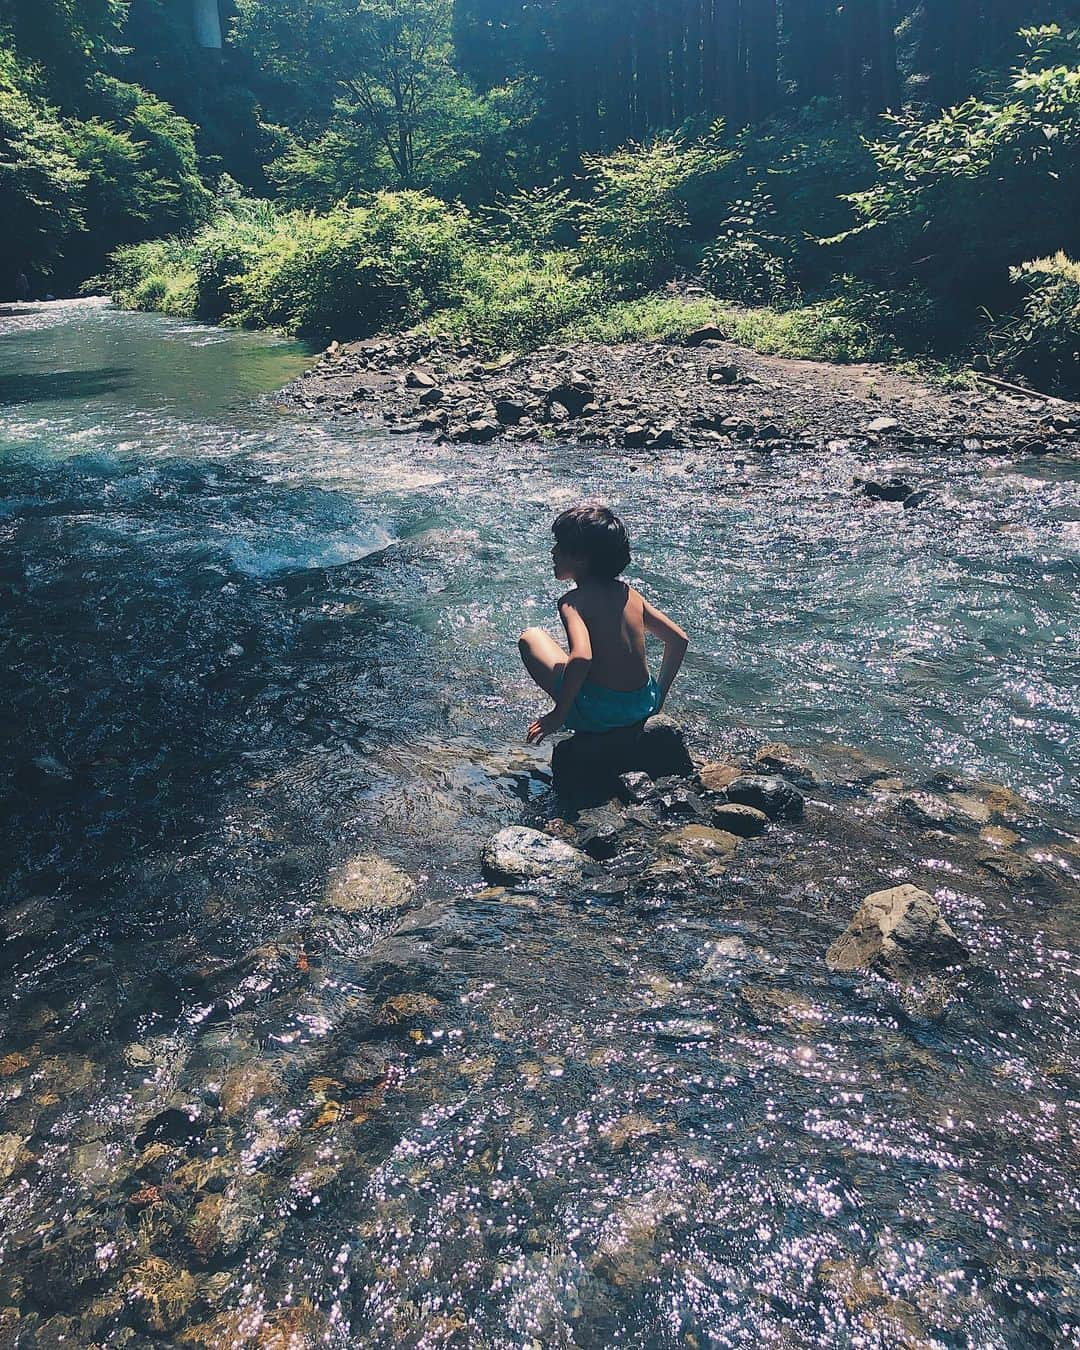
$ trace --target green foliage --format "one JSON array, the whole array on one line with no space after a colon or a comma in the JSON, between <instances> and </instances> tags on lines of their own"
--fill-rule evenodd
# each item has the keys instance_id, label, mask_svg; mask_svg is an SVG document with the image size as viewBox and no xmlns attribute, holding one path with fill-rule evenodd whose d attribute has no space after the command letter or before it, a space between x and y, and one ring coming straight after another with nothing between
<instances>
[{"instance_id":1,"label":"green foliage","mask_svg":"<svg viewBox=\"0 0 1080 1350\"><path fill-rule=\"evenodd\" d=\"M555 250L573 247L578 240L581 203L567 187L555 183L550 185L518 189L485 212L488 228L497 239L534 251Z\"/></svg>"},{"instance_id":2,"label":"green foliage","mask_svg":"<svg viewBox=\"0 0 1080 1350\"><path fill-rule=\"evenodd\" d=\"M370 153L387 178L404 188L435 184L463 172L462 159L475 161L498 132L496 110L476 96L456 73L451 62L452 0L238 0L238 36L281 83L295 91L319 137L330 131L355 144L370 142ZM290 169L290 181L297 181L295 160Z\"/></svg>"},{"instance_id":3,"label":"green foliage","mask_svg":"<svg viewBox=\"0 0 1080 1350\"><path fill-rule=\"evenodd\" d=\"M30 80L20 68L13 53L0 47L0 207L3 212L7 251L17 267L25 268L35 263L44 269L57 255L64 240L81 227L83 220L81 199L87 176L72 149L65 127L54 110L36 96Z\"/></svg>"},{"instance_id":4,"label":"green foliage","mask_svg":"<svg viewBox=\"0 0 1080 1350\"><path fill-rule=\"evenodd\" d=\"M628 292L644 289L671 275L679 263L693 260L692 208L698 213L725 168L732 162L733 153L721 145L721 127L717 126L705 137L692 141L678 135L658 137L643 145L632 144L604 156L586 156L583 161L591 191L581 210L581 237L584 262Z\"/></svg>"},{"instance_id":5,"label":"green foliage","mask_svg":"<svg viewBox=\"0 0 1080 1350\"><path fill-rule=\"evenodd\" d=\"M212 199L199 177L193 127L162 101L133 85L103 78L99 81L102 102L112 108L112 122L96 118L71 124L68 143L87 179L83 198L87 227L81 251L97 267L116 243L192 229L208 216Z\"/></svg>"},{"instance_id":6,"label":"green foliage","mask_svg":"<svg viewBox=\"0 0 1080 1350\"><path fill-rule=\"evenodd\" d=\"M606 297L603 285L576 272L574 255L568 252L527 253L506 244L471 250L465 259L459 296L452 306L443 310L431 321L434 332L468 337L491 351L529 350L560 335L589 316L602 312Z\"/></svg>"},{"instance_id":7,"label":"green foliage","mask_svg":"<svg viewBox=\"0 0 1080 1350\"><path fill-rule=\"evenodd\" d=\"M1046 387L1073 397L1080 396L1080 264L1059 251L1055 256L1027 262L1012 270L1012 281L1024 289L1025 296L1020 313L992 335L991 353L1006 372L1031 379L1040 387Z\"/></svg>"},{"instance_id":8,"label":"green foliage","mask_svg":"<svg viewBox=\"0 0 1080 1350\"><path fill-rule=\"evenodd\" d=\"M715 294L741 304L783 304L796 292L786 242L770 228L777 214L773 202L758 188L752 196L735 202L717 237L704 251L701 269L702 278Z\"/></svg>"},{"instance_id":9,"label":"green foliage","mask_svg":"<svg viewBox=\"0 0 1080 1350\"><path fill-rule=\"evenodd\" d=\"M849 197L860 218L860 225L830 241L840 243L873 233L874 250L865 270L893 277L903 268L918 272L928 287L942 293L977 294L1003 281L1008 267L1066 244L1080 208L1080 32L1066 34L1054 27L1027 31L1028 58L1006 87L992 97L970 98L927 122L910 112L887 119L892 135L871 145L878 168L878 181Z\"/></svg>"},{"instance_id":10,"label":"green foliage","mask_svg":"<svg viewBox=\"0 0 1080 1350\"><path fill-rule=\"evenodd\" d=\"M190 314L252 326L279 328L315 342L366 335L389 325L414 322L455 296L470 245L468 219L435 199L419 193L379 193L361 207L337 209L325 215L296 211L280 213L250 205L224 214L189 241L122 249L114 258L109 271L109 284L120 303L147 304L154 309L163 284L172 304L178 294L190 295Z\"/></svg>"}]
</instances>

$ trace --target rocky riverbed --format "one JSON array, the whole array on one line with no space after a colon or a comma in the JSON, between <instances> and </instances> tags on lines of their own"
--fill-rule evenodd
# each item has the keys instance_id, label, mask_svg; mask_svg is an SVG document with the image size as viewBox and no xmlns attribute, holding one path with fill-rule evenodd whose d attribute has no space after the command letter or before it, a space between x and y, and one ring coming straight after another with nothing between
<instances>
[{"instance_id":1,"label":"rocky riverbed","mask_svg":"<svg viewBox=\"0 0 1080 1350\"><path fill-rule=\"evenodd\" d=\"M27 311L4 336L21 402L0 404L3 789L0 973L0 1343L16 1348L186 1345L271 1350L630 1345L1052 1347L1075 1340L1080 1304L1075 1265L1078 942L1075 640L1080 470L1070 454L997 454L858 436L824 454L796 441L724 451L499 441L496 447L375 431L370 420L274 405L307 356L271 337L176 323L84 302ZM614 757L522 743L540 703L514 648L521 627L554 620L547 528L561 505L602 494L631 519L635 580L692 630L692 648L670 704L686 733L653 721L663 752L644 777L627 744ZM933 497L905 510L894 478Z\"/></svg>"},{"instance_id":2,"label":"rocky riverbed","mask_svg":"<svg viewBox=\"0 0 1080 1350\"><path fill-rule=\"evenodd\" d=\"M518 942L538 912L575 914L580 931L606 930L613 980L672 1067L689 1048L732 1038L722 1057L734 1069L758 1043L792 1074L862 1096L852 1045L837 1058L835 1007L847 1004L900 1073L931 1083L941 1112L966 1092L941 1045L1008 1027L1000 1090L1010 1087L1011 1128L1056 1140L1066 1128L1065 1103L1052 1086L1059 1045L1035 1049L1021 990L999 980L1000 942L1020 913L1033 907L1064 934L1080 913L1080 837L1004 786L945 774L912 783L888 765L839 746L812 754L770 743L739 758L701 763L658 779L636 770L611 778L611 798L583 807L552 794L543 757L524 753L516 769L478 758L476 769L513 794L515 773L536 783L532 808L487 840L467 888L454 901L375 853L360 853L336 868L311 916L236 959L174 956L186 1000L202 1009L195 1037L127 1033L116 1047L127 1089L103 1114L92 1106L113 1066L72 1043L64 1010L29 1008L24 1039L0 1061L6 1132L0 1138L0 1181L14 1189L60 1171L78 1186L82 1199L50 1220L10 1207L0 1290L0 1330L10 1346L94 1345L300 1348L344 1343L338 1317L381 1344L459 1345L471 1324L414 1304L416 1281L453 1301L477 1278L497 1297L499 1263L545 1246L542 1190L495 1228L458 1226L452 1250L395 1264L402 1203L374 1181L410 1137L409 1187L446 1186L461 1167L471 1215L499 1206L507 1160L556 1142L545 1102L569 1064L567 1046L545 1040L545 1017L523 1019L523 1006L491 1001L507 960L530 960ZM965 1336L969 1316L926 1279L887 1295L891 1274L876 1261L833 1256L827 1244L808 1260L806 1308L843 1308L870 1337L931 1347ZM574 1242L583 1317L602 1318L662 1276L663 1250L692 1219L675 1193L650 1191L634 1201L619 1227ZM653 1152L693 1147L693 1128L659 1080L644 1096L624 1085L599 1024L570 1053L589 1074L598 1111L578 1117L618 1169ZM458 1161L417 1147L416 1123L453 1101L502 1093L514 1081L520 1095L500 1123L493 1117ZM343 1205L353 1210L360 1240L341 1249L343 1296L289 1288L290 1252ZM1069 1270L1045 1256L1026 1266L1055 1311L1026 1324L1050 1326L1080 1304ZM702 934L695 961L668 971L647 958L649 934L689 924ZM28 950L55 918L38 903L10 909L1 918L7 950ZM340 953L352 952L362 994L343 1005L334 993ZM977 1109L968 1102L970 1142L982 1137ZM682 733L662 722L654 731L668 741ZM321 1021L331 1035L296 1035ZM526 976L526 999L547 1000ZM792 983L795 950L806 970Z\"/></svg>"},{"instance_id":3,"label":"rocky riverbed","mask_svg":"<svg viewBox=\"0 0 1080 1350\"><path fill-rule=\"evenodd\" d=\"M950 445L970 451L1041 453L1080 442L1080 410L1075 405L987 385L966 391L944 392L880 365L837 365L760 356L726 342L716 329L702 329L682 344L639 343L613 346L585 343L545 347L529 355L483 360L469 343L448 347L424 335L406 334L332 346L309 372L286 390L287 402L320 416L368 421L396 432L476 445L493 441L571 443L631 450L685 448L705 452L765 453L778 444L849 449L852 442L879 449Z\"/></svg>"}]
</instances>

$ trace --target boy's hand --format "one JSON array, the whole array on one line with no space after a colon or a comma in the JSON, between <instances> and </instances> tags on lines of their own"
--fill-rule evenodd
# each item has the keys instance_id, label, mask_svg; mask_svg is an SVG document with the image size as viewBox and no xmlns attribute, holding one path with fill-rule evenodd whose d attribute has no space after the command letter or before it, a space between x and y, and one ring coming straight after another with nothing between
<instances>
[{"instance_id":1,"label":"boy's hand","mask_svg":"<svg viewBox=\"0 0 1080 1350\"><path fill-rule=\"evenodd\" d=\"M534 721L528 729L527 740L528 744L538 744L545 738L561 728L564 719L558 715L555 709Z\"/></svg>"}]
</instances>

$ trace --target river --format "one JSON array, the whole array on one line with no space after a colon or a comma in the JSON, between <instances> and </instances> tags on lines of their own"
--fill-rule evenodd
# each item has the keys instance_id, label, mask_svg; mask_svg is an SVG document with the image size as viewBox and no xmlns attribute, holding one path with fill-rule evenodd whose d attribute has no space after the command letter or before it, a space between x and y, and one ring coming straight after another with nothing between
<instances>
[{"instance_id":1,"label":"river","mask_svg":"<svg viewBox=\"0 0 1080 1350\"><path fill-rule=\"evenodd\" d=\"M0 1339L4 1344L511 1347L1055 1346L1080 1328L1077 1094L1080 462L1065 455L1015 460L941 450L906 466L934 495L927 510L867 505L849 490L865 449L715 456L450 446L301 420L273 397L311 358L287 341L119 312L97 300L19 307L0 315L0 593L4 893L0 906ZM479 845L499 825L555 815L545 757L522 743L537 705L517 664L516 632L554 616L548 528L557 509L599 496L625 515L634 541L633 578L692 632L692 649L671 707L703 753L723 758L781 738L837 764L856 754L909 784L940 774L1003 783L1035 804L1023 847L1051 880L1032 890L978 871L966 842L905 832L851 781L818 795L806 826L775 829L715 887L651 910L601 896L489 891L478 875ZM975 956L972 973L935 1014L907 1005L881 982L831 976L822 955L868 889L910 878L930 887ZM345 916L326 906L328 879L345 858L378 853L417 882L416 901L402 912Z\"/></svg>"}]
</instances>

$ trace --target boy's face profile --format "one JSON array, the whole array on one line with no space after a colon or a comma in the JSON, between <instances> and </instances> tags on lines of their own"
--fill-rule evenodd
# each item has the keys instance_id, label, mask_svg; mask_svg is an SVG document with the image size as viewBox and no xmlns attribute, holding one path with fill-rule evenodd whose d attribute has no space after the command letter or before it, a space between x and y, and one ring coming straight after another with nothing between
<instances>
[{"instance_id":1,"label":"boy's face profile","mask_svg":"<svg viewBox=\"0 0 1080 1350\"><path fill-rule=\"evenodd\" d=\"M554 574L556 579L561 581L576 580L578 575L584 568L584 560L568 553L560 543L556 543L551 552Z\"/></svg>"}]
</instances>

